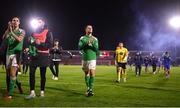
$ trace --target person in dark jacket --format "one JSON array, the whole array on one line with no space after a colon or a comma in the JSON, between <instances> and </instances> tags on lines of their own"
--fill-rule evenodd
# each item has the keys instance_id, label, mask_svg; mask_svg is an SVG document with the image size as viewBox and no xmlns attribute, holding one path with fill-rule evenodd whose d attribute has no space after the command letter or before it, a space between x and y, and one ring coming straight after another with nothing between
<instances>
[{"instance_id":1,"label":"person in dark jacket","mask_svg":"<svg viewBox=\"0 0 180 108\"><path fill-rule=\"evenodd\" d=\"M153 69L153 74L156 74L157 65L158 61L158 58L157 57L153 55L151 59L152 71Z\"/></svg>"},{"instance_id":2,"label":"person in dark jacket","mask_svg":"<svg viewBox=\"0 0 180 108\"><path fill-rule=\"evenodd\" d=\"M148 70L150 63L150 59L147 55L144 59L145 71L147 74Z\"/></svg>"},{"instance_id":3,"label":"person in dark jacket","mask_svg":"<svg viewBox=\"0 0 180 108\"><path fill-rule=\"evenodd\" d=\"M143 62L143 60L142 56L140 52L137 52L137 53L134 59L135 67L135 72L137 77L141 75L141 71Z\"/></svg>"},{"instance_id":4,"label":"person in dark jacket","mask_svg":"<svg viewBox=\"0 0 180 108\"><path fill-rule=\"evenodd\" d=\"M46 70L47 68L50 64L49 52L51 47L52 47L53 43L53 37L52 33L47 27L45 24L45 20L41 18L38 18L37 20L38 24L38 28L36 30L32 35L29 40L30 58L31 59L30 66L30 79L29 77L30 85L30 95L25 98L26 99L32 99L36 97L35 90L35 73L37 68L39 67L40 69L40 74L41 78L40 83L41 84L40 87L41 92L40 93L40 97L44 97L45 96L45 92L46 74Z\"/></svg>"},{"instance_id":5,"label":"person in dark jacket","mask_svg":"<svg viewBox=\"0 0 180 108\"><path fill-rule=\"evenodd\" d=\"M54 41L54 45L50 50L51 61L50 65L50 69L53 75L52 79L54 80L58 80L59 72L59 64L61 60L61 54L62 48L63 47L59 46L59 42L56 38ZM54 71L54 67L55 65L55 69Z\"/></svg>"},{"instance_id":6,"label":"person in dark jacket","mask_svg":"<svg viewBox=\"0 0 180 108\"><path fill-rule=\"evenodd\" d=\"M30 62L30 57L29 48L25 48L23 52L22 57L23 61L22 59L23 65L23 74L26 74L27 73Z\"/></svg>"},{"instance_id":7,"label":"person in dark jacket","mask_svg":"<svg viewBox=\"0 0 180 108\"><path fill-rule=\"evenodd\" d=\"M133 62L133 58L129 56L128 57L128 62L129 70L132 71Z\"/></svg>"}]
</instances>

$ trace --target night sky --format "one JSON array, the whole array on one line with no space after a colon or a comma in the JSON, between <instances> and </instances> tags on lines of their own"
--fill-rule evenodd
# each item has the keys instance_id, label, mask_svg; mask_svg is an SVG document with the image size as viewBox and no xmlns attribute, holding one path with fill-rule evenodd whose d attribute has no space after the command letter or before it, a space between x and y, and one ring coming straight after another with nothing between
<instances>
[{"instance_id":1,"label":"night sky","mask_svg":"<svg viewBox=\"0 0 180 108\"><path fill-rule=\"evenodd\" d=\"M144 43L139 36L143 30L146 23L150 23L153 29L158 29L164 27L163 29L167 32L169 28L163 26L167 26L167 22L168 18L174 15L179 13L180 0L40 0L29 0L15 0L11 1L5 0L0 2L0 8L1 12L0 17L0 33L1 37L7 26L7 22L14 16L19 16L21 19L21 27L26 30L28 37L32 30L29 24L31 18L35 17L43 17L46 21L55 38L59 38L60 42L64 49L72 50L77 49L77 45L80 37L84 34L84 27L88 24L93 25L94 29L94 35L99 39L100 49L103 50L114 50L116 46L119 41L124 42L126 47L131 50L136 50L143 46ZM148 41L143 40L147 43Z\"/></svg>"}]
</instances>

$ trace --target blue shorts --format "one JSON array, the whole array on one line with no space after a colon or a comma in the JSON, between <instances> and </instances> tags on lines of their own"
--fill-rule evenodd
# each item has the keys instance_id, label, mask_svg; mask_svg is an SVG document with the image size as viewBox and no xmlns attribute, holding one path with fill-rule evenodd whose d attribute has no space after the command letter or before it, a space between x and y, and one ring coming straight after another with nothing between
<instances>
[{"instance_id":1,"label":"blue shorts","mask_svg":"<svg viewBox=\"0 0 180 108\"><path fill-rule=\"evenodd\" d=\"M149 64L145 64L145 67L149 67Z\"/></svg>"},{"instance_id":2,"label":"blue shorts","mask_svg":"<svg viewBox=\"0 0 180 108\"><path fill-rule=\"evenodd\" d=\"M161 65L162 64L158 63L158 67L161 67Z\"/></svg>"},{"instance_id":3,"label":"blue shorts","mask_svg":"<svg viewBox=\"0 0 180 108\"><path fill-rule=\"evenodd\" d=\"M170 64L164 64L164 69L166 69L170 70Z\"/></svg>"}]
</instances>

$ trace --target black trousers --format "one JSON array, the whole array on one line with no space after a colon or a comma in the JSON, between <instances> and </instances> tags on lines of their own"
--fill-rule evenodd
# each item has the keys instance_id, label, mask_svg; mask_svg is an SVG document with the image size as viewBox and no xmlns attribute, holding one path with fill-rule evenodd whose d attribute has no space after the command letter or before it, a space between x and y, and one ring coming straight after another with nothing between
<instances>
[{"instance_id":1,"label":"black trousers","mask_svg":"<svg viewBox=\"0 0 180 108\"><path fill-rule=\"evenodd\" d=\"M141 75L141 71L142 67L141 65L136 65L135 69L136 75L139 75L140 76ZM139 71L139 74L138 73Z\"/></svg>"},{"instance_id":2,"label":"black trousers","mask_svg":"<svg viewBox=\"0 0 180 108\"><path fill-rule=\"evenodd\" d=\"M154 64L153 66L152 64L152 68L153 72L155 72L157 67L158 66Z\"/></svg>"},{"instance_id":3,"label":"black trousers","mask_svg":"<svg viewBox=\"0 0 180 108\"><path fill-rule=\"evenodd\" d=\"M50 69L53 75L57 77L59 76L59 61L51 61L50 65ZM54 71L54 67L55 65L55 69Z\"/></svg>"},{"instance_id":4,"label":"black trousers","mask_svg":"<svg viewBox=\"0 0 180 108\"><path fill-rule=\"evenodd\" d=\"M27 64L23 64L23 73L25 73L26 74L28 70L29 65Z\"/></svg>"},{"instance_id":5,"label":"black trousers","mask_svg":"<svg viewBox=\"0 0 180 108\"><path fill-rule=\"evenodd\" d=\"M35 74L37 67L38 66L30 66L30 90L35 90ZM44 91L45 90L46 76L46 71L47 67L46 66L44 67L39 67L40 69L41 83L41 90Z\"/></svg>"}]
</instances>

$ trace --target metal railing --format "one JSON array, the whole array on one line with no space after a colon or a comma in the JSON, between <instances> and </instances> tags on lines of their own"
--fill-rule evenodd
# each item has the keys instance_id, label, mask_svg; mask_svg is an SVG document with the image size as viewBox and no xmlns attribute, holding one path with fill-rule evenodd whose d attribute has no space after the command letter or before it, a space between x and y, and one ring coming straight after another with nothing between
<instances>
[{"instance_id":1,"label":"metal railing","mask_svg":"<svg viewBox=\"0 0 180 108\"><path fill-rule=\"evenodd\" d=\"M62 60L61 64L68 65L81 65L81 53L82 55L81 51L75 50L64 50L62 53ZM97 65L114 65L114 61L115 51L109 50L101 50L97 55ZM148 55L152 54L158 57L161 57L163 55L164 51L158 51L154 52L150 51L141 51L142 56L144 57ZM138 51L129 51L129 55L130 57L134 57Z\"/></svg>"}]
</instances>

